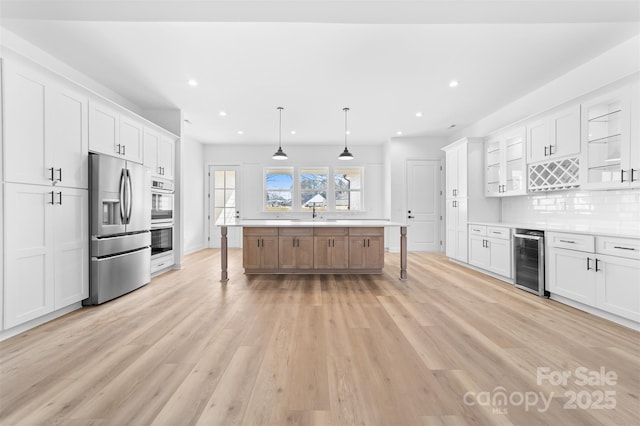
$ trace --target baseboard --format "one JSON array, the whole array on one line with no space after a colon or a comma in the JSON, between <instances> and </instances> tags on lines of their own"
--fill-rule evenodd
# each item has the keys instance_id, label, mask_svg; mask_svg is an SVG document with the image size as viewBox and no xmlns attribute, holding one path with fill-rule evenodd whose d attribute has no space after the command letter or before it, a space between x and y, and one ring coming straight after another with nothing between
<instances>
[{"instance_id":1,"label":"baseboard","mask_svg":"<svg viewBox=\"0 0 640 426\"><path fill-rule=\"evenodd\" d=\"M9 329L0 331L0 341L2 341L15 336L36 327L46 323L67 314L83 307L80 301L76 303L50 313L22 324L20 324Z\"/></svg>"}]
</instances>

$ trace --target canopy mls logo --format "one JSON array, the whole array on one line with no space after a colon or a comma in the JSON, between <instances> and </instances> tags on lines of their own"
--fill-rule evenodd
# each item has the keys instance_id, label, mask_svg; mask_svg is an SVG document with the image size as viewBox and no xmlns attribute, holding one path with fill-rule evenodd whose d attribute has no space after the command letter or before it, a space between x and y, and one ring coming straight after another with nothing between
<instances>
[{"instance_id":1,"label":"canopy mls logo","mask_svg":"<svg viewBox=\"0 0 640 426\"><path fill-rule=\"evenodd\" d=\"M464 404L468 406L476 406L491 407L493 414L508 414L508 407L524 407L524 411L536 410L544 414L549 408L554 396L566 398L563 408L571 410L580 409L608 410L616 408L616 391L612 389L602 389L606 387L612 387L617 384L618 376L616 372L601 367L597 370L590 370L586 367L581 366L573 370L552 370L548 367L537 367L536 372L536 382L537 386L570 387L586 387L582 390L567 390L557 393L553 391L546 393L542 391L516 391L508 392L504 386L496 386L492 391L466 392L463 397Z\"/></svg>"}]
</instances>

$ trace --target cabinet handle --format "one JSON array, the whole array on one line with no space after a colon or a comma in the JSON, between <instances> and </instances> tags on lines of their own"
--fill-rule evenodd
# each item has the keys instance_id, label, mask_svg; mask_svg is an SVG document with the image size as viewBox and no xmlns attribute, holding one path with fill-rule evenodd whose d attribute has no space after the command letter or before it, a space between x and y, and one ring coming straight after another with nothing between
<instances>
[{"instance_id":1,"label":"cabinet handle","mask_svg":"<svg viewBox=\"0 0 640 426\"><path fill-rule=\"evenodd\" d=\"M615 246L613 247L616 249L629 250L634 251L637 249L632 247Z\"/></svg>"},{"instance_id":2,"label":"cabinet handle","mask_svg":"<svg viewBox=\"0 0 640 426\"><path fill-rule=\"evenodd\" d=\"M54 176L54 169L52 166L50 169L49 167L50 175L50 179L51 181L55 181Z\"/></svg>"},{"instance_id":3,"label":"cabinet handle","mask_svg":"<svg viewBox=\"0 0 640 426\"><path fill-rule=\"evenodd\" d=\"M590 260L591 260L588 256L587 258L587 270L588 272L591 268L590 267Z\"/></svg>"},{"instance_id":4,"label":"cabinet handle","mask_svg":"<svg viewBox=\"0 0 640 426\"><path fill-rule=\"evenodd\" d=\"M61 205L62 205L62 192L58 192L59 200L58 204Z\"/></svg>"},{"instance_id":5,"label":"cabinet handle","mask_svg":"<svg viewBox=\"0 0 640 426\"><path fill-rule=\"evenodd\" d=\"M634 179L634 172L638 171L632 168L630 170L630 182L633 182L637 180L638 179Z\"/></svg>"},{"instance_id":6,"label":"cabinet handle","mask_svg":"<svg viewBox=\"0 0 640 426\"><path fill-rule=\"evenodd\" d=\"M159 166L157 166L157 172L160 176L161 174L161 169L163 169Z\"/></svg>"},{"instance_id":7,"label":"cabinet handle","mask_svg":"<svg viewBox=\"0 0 640 426\"><path fill-rule=\"evenodd\" d=\"M48 203L53 205L55 204L54 197L54 191L51 191L50 193L51 199L52 200Z\"/></svg>"},{"instance_id":8,"label":"cabinet handle","mask_svg":"<svg viewBox=\"0 0 640 426\"><path fill-rule=\"evenodd\" d=\"M545 157L548 156L547 152L548 148L546 145L544 148L544 155Z\"/></svg>"},{"instance_id":9,"label":"cabinet handle","mask_svg":"<svg viewBox=\"0 0 640 426\"><path fill-rule=\"evenodd\" d=\"M58 168L57 170L59 175L58 180L59 181L61 182L62 180L62 168Z\"/></svg>"},{"instance_id":10,"label":"cabinet handle","mask_svg":"<svg viewBox=\"0 0 640 426\"><path fill-rule=\"evenodd\" d=\"M554 145L549 145L549 156L553 155L554 154L556 153L552 151L554 150L553 149Z\"/></svg>"},{"instance_id":11,"label":"cabinet handle","mask_svg":"<svg viewBox=\"0 0 640 426\"><path fill-rule=\"evenodd\" d=\"M260 245L260 239L257 239L257 246L259 249Z\"/></svg>"},{"instance_id":12,"label":"cabinet handle","mask_svg":"<svg viewBox=\"0 0 640 426\"><path fill-rule=\"evenodd\" d=\"M599 259L595 258L595 271L597 272L601 270L599 269L598 266Z\"/></svg>"},{"instance_id":13,"label":"cabinet handle","mask_svg":"<svg viewBox=\"0 0 640 426\"><path fill-rule=\"evenodd\" d=\"M122 155L126 155L126 145L122 145Z\"/></svg>"},{"instance_id":14,"label":"cabinet handle","mask_svg":"<svg viewBox=\"0 0 640 426\"><path fill-rule=\"evenodd\" d=\"M367 239L367 247L370 247L370 241L371 240Z\"/></svg>"},{"instance_id":15,"label":"cabinet handle","mask_svg":"<svg viewBox=\"0 0 640 426\"><path fill-rule=\"evenodd\" d=\"M115 145L117 146L117 153L120 154L121 154L121 145L119 144Z\"/></svg>"},{"instance_id":16,"label":"cabinet handle","mask_svg":"<svg viewBox=\"0 0 640 426\"><path fill-rule=\"evenodd\" d=\"M621 169L620 174L620 181L621 183L625 182L624 178L624 174L625 170Z\"/></svg>"},{"instance_id":17,"label":"cabinet handle","mask_svg":"<svg viewBox=\"0 0 640 426\"><path fill-rule=\"evenodd\" d=\"M558 241L565 243L575 244L575 241L569 240L565 240L561 239Z\"/></svg>"}]
</instances>

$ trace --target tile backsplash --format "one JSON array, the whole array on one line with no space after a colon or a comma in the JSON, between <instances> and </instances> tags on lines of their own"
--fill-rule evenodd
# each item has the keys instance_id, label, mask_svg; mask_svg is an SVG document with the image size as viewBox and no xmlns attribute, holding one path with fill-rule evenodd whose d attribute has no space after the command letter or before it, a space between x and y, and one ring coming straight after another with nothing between
<instances>
[{"instance_id":1,"label":"tile backsplash","mask_svg":"<svg viewBox=\"0 0 640 426\"><path fill-rule=\"evenodd\" d=\"M605 228L616 228L627 229L636 231L640 230L640 189L597 191L571 190L540 193L519 197L506 197L502 199L502 221L506 223L524 223L554 225L563 225L570 224L580 226L589 226Z\"/></svg>"}]
</instances>

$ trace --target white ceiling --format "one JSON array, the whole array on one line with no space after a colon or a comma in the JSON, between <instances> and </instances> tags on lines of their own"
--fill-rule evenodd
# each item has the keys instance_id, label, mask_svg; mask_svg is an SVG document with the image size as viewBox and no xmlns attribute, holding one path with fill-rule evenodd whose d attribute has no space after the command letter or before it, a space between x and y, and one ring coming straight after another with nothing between
<instances>
[{"instance_id":1,"label":"white ceiling","mask_svg":"<svg viewBox=\"0 0 640 426\"><path fill-rule=\"evenodd\" d=\"M276 107L283 106L283 146L306 143L342 143L344 127L343 107L349 107L349 144L382 143L402 131L403 136L446 136L452 123L462 128L639 33L639 1L472 0L372 1L361 0L340 2L315 0L281 1L123 1L87 0L56 1L2 0L1 25L145 109L180 108L191 123L184 126L185 134L205 143L278 143L278 117ZM448 88L451 79L460 80L459 88ZM191 77L200 83L196 88L186 85Z\"/></svg>"}]
</instances>

